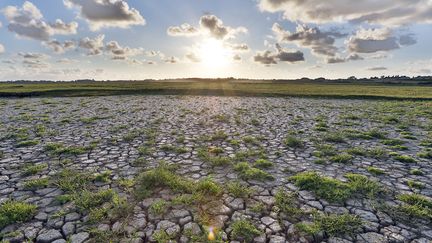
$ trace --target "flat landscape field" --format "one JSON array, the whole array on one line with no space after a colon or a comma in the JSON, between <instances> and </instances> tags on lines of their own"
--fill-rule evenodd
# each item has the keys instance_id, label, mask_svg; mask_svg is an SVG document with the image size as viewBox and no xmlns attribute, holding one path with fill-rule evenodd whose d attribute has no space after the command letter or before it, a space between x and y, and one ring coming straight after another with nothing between
<instances>
[{"instance_id":1,"label":"flat landscape field","mask_svg":"<svg viewBox=\"0 0 432 243\"><path fill-rule=\"evenodd\" d=\"M293 81L268 81L264 80L252 81L224 81L200 80L196 81L192 80L169 80L167 81L144 81L74 82L40 83L36 82L23 84L17 83L0 83L0 97L9 97L17 96L21 97L38 96L49 96L53 97L66 96L95 96L142 94L199 95L240 96L289 96L312 97L341 98L396 99L424 99L432 100L432 85L419 85L415 82L396 84L388 84L380 82L363 82L359 81L343 82Z\"/></svg>"},{"instance_id":2,"label":"flat landscape field","mask_svg":"<svg viewBox=\"0 0 432 243\"><path fill-rule=\"evenodd\" d=\"M404 242L426 243L432 241L432 101L418 101L302 98L298 97L239 97L172 95L123 95L119 96L0 99L0 216L1 240L13 242L217 242ZM371 87L366 94L376 96L431 98L431 88L420 87L407 91L399 87L393 92ZM350 95L344 85L327 86L327 94ZM2 92L28 92L23 89L2 84ZM321 88L305 90L299 85L295 92L321 94ZM292 89L276 89L272 86L272 93L291 93ZM37 85L39 92L51 90L50 86ZM266 89L266 85L255 85L253 90Z\"/></svg>"}]
</instances>

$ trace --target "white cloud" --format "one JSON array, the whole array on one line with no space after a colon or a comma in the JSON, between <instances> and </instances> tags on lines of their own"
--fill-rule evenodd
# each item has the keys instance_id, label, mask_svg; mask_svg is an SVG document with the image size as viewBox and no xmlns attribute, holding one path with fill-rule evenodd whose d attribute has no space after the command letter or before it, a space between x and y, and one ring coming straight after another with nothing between
<instances>
[{"instance_id":1,"label":"white cloud","mask_svg":"<svg viewBox=\"0 0 432 243\"><path fill-rule=\"evenodd\" d=\"M319 56L335 56L338 50L338 48L334 45L337 38L341 38L347 35L334 31L322 31L317 27L309 27L305 25L298 25L294 33L284 30L279 24L275 23L272 28L279 42L284 43L288 43L293 42L298 46L304 48L310 48L313 54Z\"/></svg>"},{"instance_id":2,"label":"white cloud","mask_svg":"<svg viewBox=\"0 0 432 243\"><path fill-rule=\"evenodd\" d=\"M225 39L234 37L237 33L246 33L247 29L243 27L231 28L233 27L226 26L222 23L224 22L216 16L214 15L205 15L200 18L200 27L206 31L213 37L217 39Z\"/></svg>"},{"instance_id":3,"label":"white cloud","mask_svg":"<svg viewBox=\"0 0 432 243\"><path fill-rule=\"evenodd\" d=\"M73 41L64 41L63 43L59 41L55 40L51 40L53 41L44 42L43 44L47 47L50 48L56 53L60 54L72 49L76 47L76 43Z\"/></svg>"},{"instance_id":4,"label":"white cloud","mask_svg":"<svg viewBox=\"0 0 432 243\"><path fill-rule=\"evenodd\" d=\"M277 52L273 52L269 50L268 50L261 52L256 53L254 57L254 61L268 66L273 64L277 64L279 62L277 61L294 63L297 62L304 61L304 54L300 51L292 51L283 49L279 44L275 44L275 48Z\"/></svg>"},{"instance_id":5,"label":"white cloud","mask_svg":"<svg viewBox=\"0 0 432 243\"><path fill-rule=\"evenodd\" d=\"M52 66L45 60L51 57L47 55L42 53L25 52L27 53L21 52L17 53L22 59L22 63L24 67L33 69L38 70L44 70L49 68Z\"/></svg>"},{"instance_id":6,"label":"white cloud","mask_svg":"<svg viewBox=\"0 0 432 243\"><path fill-rule=\"evenodd\" d=\"M0 45L0 54L4 53L5 49L3 45L1 43Z\"/></svg>"},{"instance_id":7,"label":"white cloud","mask_svg":"<svg viewBox=\"0 0 432 243\"><path fill-rule=\"evenodd\" d=\"M194 62L196 63L201 62L201 58L198 56L193 52L190 52L185 55L185 56L189 61Z\"/></svg>"},{"instance_id":8,"label":"white cloud","mask_svg":"<svg viewBox=\"0 0 432 243\"><path fill-rule=\"evenodd\" d=\"M218 16L212 15L203 15L200 19L198 28L194 27L187 23L185 23L179 26L172 26L167 29L167 33L172 36L195 36L200 34L203 35L207 35L212 37L216 39L223 40L234 38L237 34L242 33L247 33L248 30L244 27L240 27L234 28L229 26L225 26L222 20L217 17Z\"/></svg>"},{"instance_id":9,"label":"white cloud","mask_svg":"<svg viewBox=\"0 0 432 243\"><path fill-rule=\"evenodd\" d=\"M167 30L167 34L171 36L195 36L199 34L199 29L196 28L187 23L185 23L179 26L170 26Z\"/></svg>"},{"instance_id":10,"label":"white cloud","mask_svg":"<svg viewBox=\"0 0 432 243\"><path fill-rule=\"evenodd\" d=\"M103 53L104 44L103 40L104 41L105 36L103 35L98 35L98 36L92 39L88 37L86 37L80 40L78 45L79 47L87 50L87 55L91 56L92 55L99 55Z\"/></svg>"},{"instance_id":11,"label":"white cloud","mask_svg":"<svg viewBox=\"0 0 432 243\"><path fill-rule=\"evenodd\" d=\"M119 45L117 41L111 41L106 44L106 50L112 55L112 59L117 60L123 60L127 59L127 57L139 55L143 53L145 51L141 48L137 48L123 47Z\"/></svg>"},{"instance_id":12,"label":"white cloud","mask_svg":"<svg viewBox=\"0 0 432 243\"><path fill-rule=\"evenodd\" d=\"M128 28L133 25L145 25L146 21L145 20L137 9L129 7L128 3L124 0L64 0L64 4L68 7L71 8L75 7L79 9L79 15L88 22L91 30L94 31L100 30L102 28L111 27Z\"/></svg>"},{"instance_id":13,"label":"white cloud","mask_svg":"<svg viewBox=\"0 0 432 243\"><path fill-rule=\"evenodd\" d=\"M370 67L365 70L372 71L384 71L389 69L386 67L381 66L378 66L374 67Z\"/></svg>"},{"instance_id":14,"label":"white cloud","mask_svg":"<svg viewBox=\"0 0 432 243\"><path fill-rule=\"evenodd\" d=\"M366 0L359 0L355 1L349 0L328 0L324 1L320 0L259 0L259 6L261 10L272 12L284 12L284 18L294 21L298 21L308 23L350 22L359 23L372 23L386 25L401 25L417 23L432 23L432 5L430 0L382 0L378 1Z\"/></svg>"},{"instance_id":15,"label":"white cloud","mask_svg":"<svg viewBox=\"0 0 432 243\"><path fill-rule=\"evenodd\" d=\"M21 8L14 6L8 6L2 9L1 11L9 22L8 27L9 30L16 33L18 36L44 41L48 41L51 36L56 35L67 35L76 34L77 29L78 25L76 22L66 23L59 19L56 20L55 23L48 23L43 20L43 16L39 9L35 5L30 2L26 1Z\"/></svg>"},{"instance_id":16,"label":"white cloud","mask_svg":"<svg viewBox=\"0 0 432 243\"><path fill-rule=\"evenodd\" d=\"M401 48L403 46L412 45L416 43L416 41L412 35L407 34L398 36L393 33L393 31L387 28L373 29L365 29L361 28L352 36L347 40L347 44L349 52L358 53L369 53L384 52L393 50Z\"/></svg>"},{"instance_id":17,"label":"white cloud","mask_svg":"<svg viewBox=\"0 0 432 243\"><path fill-rule=\"evenodd\" d=\"M179 59L176 57L172 56L164 60L165 62L170 64L174 64L179 62Z\"/></svg>"},{"instance_id":18,"label":"white cloud","mask_svg":"<svg viewBox=\"0 0 432 243\"><path fill-rule=\"evenodd\" d=\"M49 56L45 54L41 53L25 52L27 53L21 52L19 52L18 55L25 59L45 59L49 58Z\"/></svg>"}]
</instances>

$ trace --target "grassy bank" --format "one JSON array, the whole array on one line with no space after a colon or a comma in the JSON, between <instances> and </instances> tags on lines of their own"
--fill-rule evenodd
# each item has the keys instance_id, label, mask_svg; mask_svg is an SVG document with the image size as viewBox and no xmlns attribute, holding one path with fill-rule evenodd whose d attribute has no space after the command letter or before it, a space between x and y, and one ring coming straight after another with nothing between
<instances>
[{"instance_id":1,"label":"grassy bank","mask_svg":"<svg viewBox=\"0 0 432 243\"><path fill-rule=\"evenodd\" d=\"M185 82L163 82L125 81L123 82L87 82L79 83L69 82L47 83L31 83L27 84L9 83L0 83L0 97L21 97L44 96L60 97L69 96L93 96L137 94L202 95L250 96L295 96L318 97L345 98L366 98L411 99L432 99L432 86L407 85L393 84L329 83L307 82L287 82L283 83L279 82L275 83L268 82L254 83L220 82L213 81Z\"/></svg>"}]
</instances>

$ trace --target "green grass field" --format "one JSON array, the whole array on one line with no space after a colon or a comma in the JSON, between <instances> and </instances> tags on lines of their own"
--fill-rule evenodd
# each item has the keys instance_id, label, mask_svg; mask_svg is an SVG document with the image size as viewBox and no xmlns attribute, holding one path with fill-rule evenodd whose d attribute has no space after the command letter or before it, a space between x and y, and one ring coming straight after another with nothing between
<instances>
[{"instance_id":1,"label":"green grass field","mask_svg":"<svg viewBox=\"0 0 432 243\"><path fill-rule=\"evenodd\" d=\"M432 99L432 86L392 84L348 83L328 83L292 81L283 83L279 82L251 82L247 83L219 81L176 82L162 81L149 82L141 81L124 81L122 82L81 82L35 83L24 84L12 83L0 83L0 97L58 96L95 96L112 95L135 94L159 94L182 95L215 95L238 96L299 96L318 97L341 98L371 98L416 99L423 99L427 100Z\"/></svg>"}]
</instances>

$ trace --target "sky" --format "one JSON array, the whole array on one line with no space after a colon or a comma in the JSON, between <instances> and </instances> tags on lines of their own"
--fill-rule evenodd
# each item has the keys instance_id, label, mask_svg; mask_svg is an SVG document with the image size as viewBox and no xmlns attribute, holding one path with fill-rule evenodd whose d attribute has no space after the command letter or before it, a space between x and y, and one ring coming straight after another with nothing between
<instances>
[{"instance_id":1,"label":"sky","mask_svg":"<svg viewBox=\"0 0 432 243\"><path fill-rule=\"evenodd\" d=\"M228 77L260 79L290 79L306 77L345 78L350 76L365 77L388 75L432 75L432 0L301 0L71 0L1 0L0 5L0 80L67 80L86 79L109 80L133 80L199 77L206 78Z\"/></svg>"}]
</instances>

